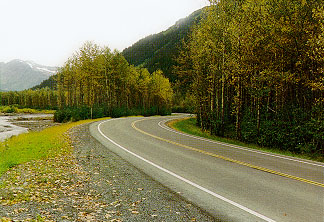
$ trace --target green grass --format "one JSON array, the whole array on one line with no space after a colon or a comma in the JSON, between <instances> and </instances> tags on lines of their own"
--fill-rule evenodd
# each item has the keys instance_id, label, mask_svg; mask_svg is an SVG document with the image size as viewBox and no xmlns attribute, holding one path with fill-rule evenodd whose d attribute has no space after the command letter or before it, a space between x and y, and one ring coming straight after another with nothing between
<instances>
[{"instance_id":1,"label":"green grass","mask_svg":"<svg viewBox=\"0 0 324 222\"><path fill-rule=\"evenodd\" d=\"M249 148L263 151L271 153L274 153L282 155L295 157L303 159L307 159L312 160L324 162L322 158L320 158L312 156L308 156L303 154L298 154L287 151L280 150L272 148L262 147L259 146L255 144L249 144L236 140L228 138L219 137L211 135L209 132L203 132L196 124L196 118L187 118L185 119L177 120L169 122L168 125L169 126L174 129L185 133L201 137L206 138L217 141L230 144L241 146Z\"/></svg>"},{"instance_id":2,"label":"green grass","mask_svg":"<svg viewBox=\"0 0 324 222\"><path fill-rule=\"evenodd\" d=\"M71 152L72 150L69 139L66 133L68 130L78 125L89 122L96 121L94 120L86 120L84 121L74 122L48 128L40 132L32 132L15 136L3 142L0 142L0 176L9 169L17 165L31 161L50 157Z\"/></svg>"}]
</instances>

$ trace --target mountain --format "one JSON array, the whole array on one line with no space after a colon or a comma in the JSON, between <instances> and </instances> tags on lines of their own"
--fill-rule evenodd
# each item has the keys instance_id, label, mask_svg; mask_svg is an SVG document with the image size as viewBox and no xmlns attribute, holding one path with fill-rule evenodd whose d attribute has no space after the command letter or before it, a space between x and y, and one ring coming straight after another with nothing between
<instances>
[{"instance_id":1,"label":"mountain","mask_svg":"<svg viewBox=\"0 0 324 222\"><path fill-rule=\"evenodd\" d=\"M13 60L7 63L0 63L0 91L18 91L28 89L34 86L40 84L44 80L48 79L50 76L54 75L57 71L57 67L50 67L37 64L35 62L19 60Z\"/></svg>"},{"instance_id":2,"label":"mountain","mask_svg":"<svg viewBox=\"0 0 324 222\"><path fill-rule=\"evenodd\" d=\"M172 72L172 67L176 65L175 58L177 58L179 51L181 47L182 40L187 40L190 33L191 28L200 21L204 9L200 9L192 14L186 18L180 20L174 25L165 31L157 34L151 35L145 38L140 40L130 47L126 48L122 53L123 55L130 64L137 66L141 66L147 68L151 72L161 69L166 77L168 77L173 83L177 78Z\"/></svg>"}]
</instances>

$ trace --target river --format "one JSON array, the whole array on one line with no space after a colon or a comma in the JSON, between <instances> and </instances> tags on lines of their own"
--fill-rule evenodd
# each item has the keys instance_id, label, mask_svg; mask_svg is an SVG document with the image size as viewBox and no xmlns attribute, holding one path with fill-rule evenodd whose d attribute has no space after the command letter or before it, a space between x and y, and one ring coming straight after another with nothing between
<instances>
[{"instance_id":1,"label":"river","mask_svg":"<svg viewBox=\"0 0 324 222\"><path fill-rule=\"evenodd\" d=\"M4 140L13 136L18 135L22 133L26 133L28 132L28 128L15 125L13 121L22 120L26 122L34 122L36 121L32 119L39 118L47 118L51 116L51 114L18 114L16 115L0 116L0 141L4 141Z\"/></svg>"}]
</instances>

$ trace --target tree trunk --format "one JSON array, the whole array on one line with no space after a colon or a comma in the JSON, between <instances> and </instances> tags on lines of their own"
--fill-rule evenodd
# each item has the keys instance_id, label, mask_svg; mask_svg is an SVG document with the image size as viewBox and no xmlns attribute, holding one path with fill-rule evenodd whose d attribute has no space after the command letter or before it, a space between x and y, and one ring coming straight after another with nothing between
<instances>
[{"instance_id":1,"label":"tree trunk","mask_svg":"<svg viewBox=\"0 0 324 222\"><path fill-rule=\"evenodd\" d=\"M257 101L257 135L259 138L260 134L260 122L261 124L260 111L261 107L260 102L261 104L261 98L258 98Z\"/></svg>"},{"instance_id":2,"label":"tree trunk","mask_svg":"<svg viewBox=\"0 0 324 222\"><path fill-rule=\"evenodd\" d=\"M225 95L225 84L224 69L222 72L222 81L221 98L221 125L220 130L221 128L220 135L221 136L225 135L224 134L224 130L225 120L224 121L225 115L225 97L224 99Z\"/></svg>"},{"instance_id":3,"label":"tree trunk","mask_svg":"<svg viewBox=\"0 0 324 222\"><path fill-rule=\"evenodd\" d=\"M241 131L242 113L242 98L241 85L241 81L240 77L238 77L238 81L237 96L236 113L236 138L240 140L242 136L241 135Z\"/></svg>"}]
</instances>

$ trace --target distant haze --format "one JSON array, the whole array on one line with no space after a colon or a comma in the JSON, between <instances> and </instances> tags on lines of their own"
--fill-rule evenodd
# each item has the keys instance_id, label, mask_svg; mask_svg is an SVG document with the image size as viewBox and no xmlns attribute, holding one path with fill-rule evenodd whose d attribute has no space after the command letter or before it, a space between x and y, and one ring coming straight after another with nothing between
<instances>
[{"instance_id":1,"label":"distant haze","mask_svg":"<svg viewBox=\"0 0 324 222\"><path fill-rule=\"evenodd\" d=\"M1 24L0 47L0 62L7 62L13 59L32 60L40 64L51 66L61 66L74 51L81 47L84 42L89 40L102 45L106 45L113 49L122 50L144 37L164 30L171 26L178 20L187 16L191 13L209 4L207 0L126 0L122 1L108 0L57 0L53 1L47 0L1 0L0 5L1 11L0 16Z\"/></svg>"}]
</instances>

